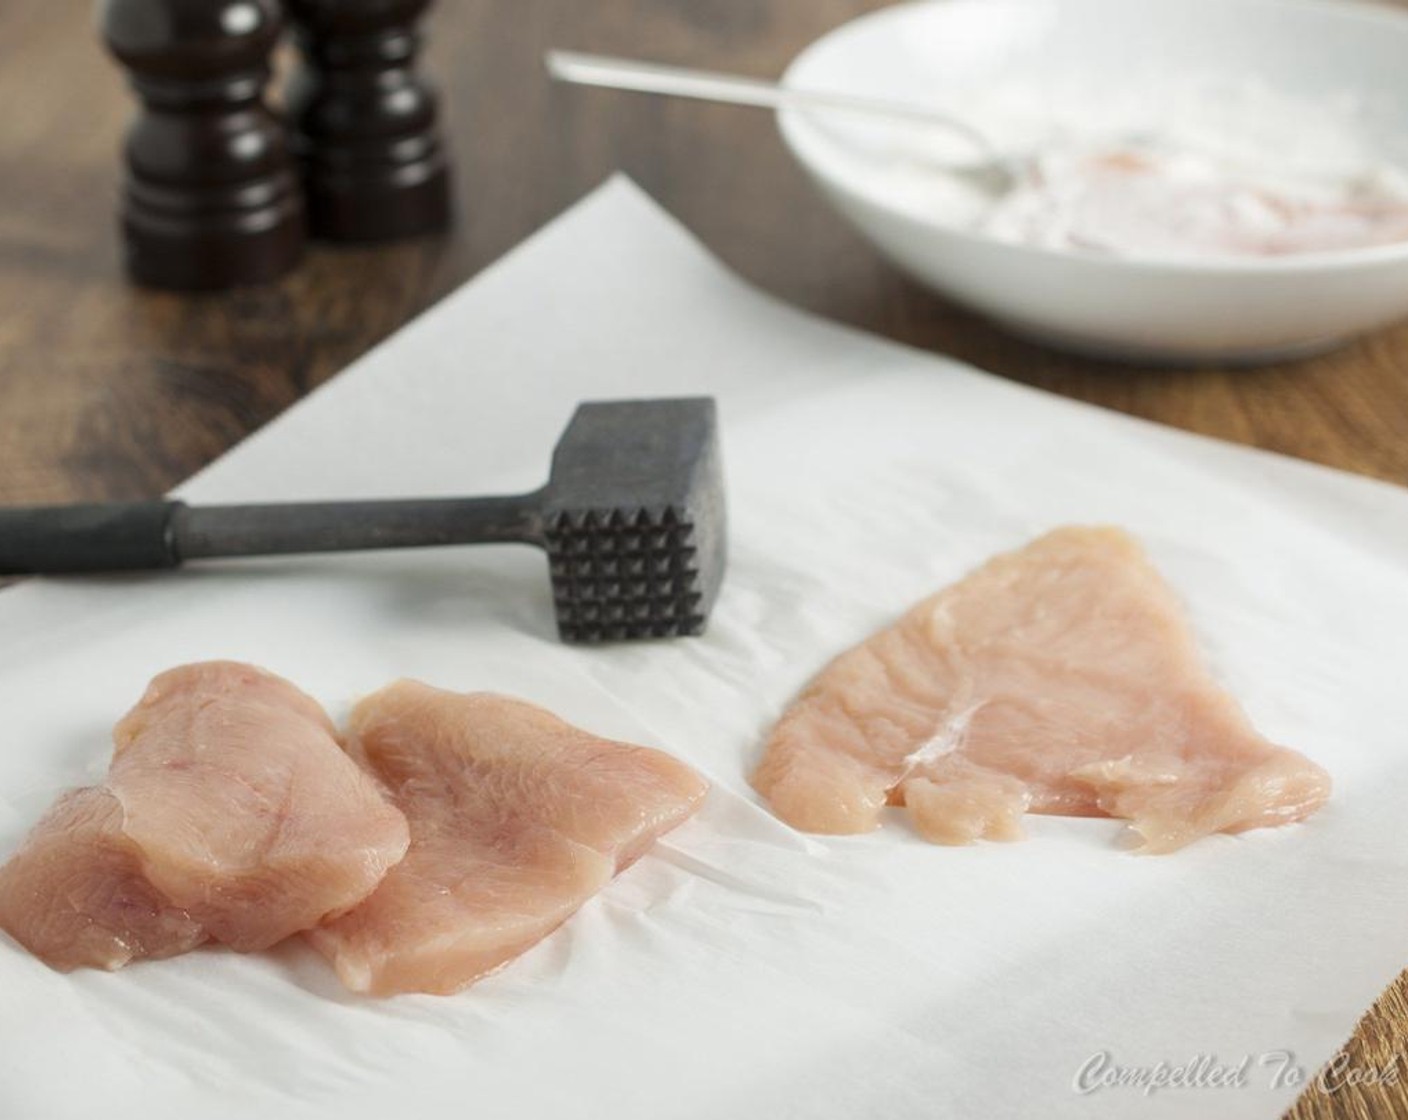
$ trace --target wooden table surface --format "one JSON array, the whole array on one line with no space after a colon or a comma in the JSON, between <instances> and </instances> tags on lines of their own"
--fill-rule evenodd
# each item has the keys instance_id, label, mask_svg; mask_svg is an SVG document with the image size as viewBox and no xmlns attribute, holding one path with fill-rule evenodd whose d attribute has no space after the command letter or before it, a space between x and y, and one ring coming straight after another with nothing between
<instances>
[{"instance_id":1,"label":"wooden table surface","mask_svg":"<svg viewBox=\"0 0 1408 1120\"><path fill-rule=\"evenodd\" d=\"M882 0L445 0L429 22L429 67L443 92L447 130L456 154L460 224L446 240L372 250L316 248L299 272L275 286L201 299L139 292L121 278L113 218L119 180L118 145L131 108L122 80L97 44L90 0L3 0L0 20L0 503L157 496L270 419L617 170L623 169L688 225L726 263L763 287L815 312L962 359L1016 380L1143 417L1404 484L1408 479L1408 323L1322 358L1249 372L1210 368L1175 372L1096 364L1030 346L921 290L889 269L815 197L779 144L769 117L748 111L548 85L539 60L546 45L621 53L775 76L803 44ZM1307 1093L1292 1114L1298 1118L1408 1116L1408 1085ZM1350 1043L1355 1064L1380 1064L1399 1055L1408 1018L1408 978L1400 977Z\"/></svg>"}]
</instances>

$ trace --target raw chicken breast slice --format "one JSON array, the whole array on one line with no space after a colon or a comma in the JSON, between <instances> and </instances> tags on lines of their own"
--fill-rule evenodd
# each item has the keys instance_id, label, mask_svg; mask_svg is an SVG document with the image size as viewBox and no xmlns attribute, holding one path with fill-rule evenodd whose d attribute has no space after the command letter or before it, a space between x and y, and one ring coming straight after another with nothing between
<instances>
[{"instance_id":1,"label":"raw chicken breast slice","mask_svg":"<svg viewBox=\"0 0 1408 1120\"><path fill-rule=\"evenodd\" d=\"M1149 852L1169 852L1211 832L1235 832L1301 820L1325 803L1331 786L1326 772L1300 754L1263 739L1205 669L1178 600L1132 537L1119 529L1071 527L1055 531L1018 551L997 557L958 583L915 606L897 622L829 664L790 706L771 734L752 783L784 820L805 831L842 834L873 830L886 803L906 805L919 833L936 843L961 844L980 838L1017 839L1024 812L1128 818Z\"/></svg>"},{"instance_id":2,"label":"raw chicken breast slice","mask_svg":"<svg viewBox=\"0 0 1408 1120\"><path fill-rule=\"evenodd\" d=\"M411 824L411 850L363 905L307 935L351 990L382 995L404 992L452 993L506 964L554 930L661 835L689 817L701 803L708 786L693 770L662 752L596 737L531 704L492 694L457 694L402 680L364 700L354 711L348 733L348 750L387 787Z\"/></svg>"},{"instance_id":3,"label":"raw chicken breast slice","mask_svg":"<svg viewBox=\"0 0 1408 1120\"><path fill-rule=\"evenodd\" d=\"M0 871L0 927L50 966L65 972L81 966L115 970L135 959L169 957L188 951L207 939L205 930L189 913L169 903L143 875L137 847L122 833L122 808L111 794L100 788L84 788L65 792L32 831L21 848Z\"/></svg>"},{"instance_id":4,"label":"raw chicken breast slice","mask_svg":"<svg viewBox=\"0 0 1408 1120\"><path fill-rule=\"evenodd\" d=\"M159 892L202 924L214 938L240 951L259 950L355 906L370 894L406 851L410 836L405 818L386 798L373 779L344 754L324 709L289 682L252 666L229 662L211 662L179 667L156 677L139 703L115 728L115 754L106 783L123 810L122 830L139 851L144 874Z\"/></svg>"}]
</instances>

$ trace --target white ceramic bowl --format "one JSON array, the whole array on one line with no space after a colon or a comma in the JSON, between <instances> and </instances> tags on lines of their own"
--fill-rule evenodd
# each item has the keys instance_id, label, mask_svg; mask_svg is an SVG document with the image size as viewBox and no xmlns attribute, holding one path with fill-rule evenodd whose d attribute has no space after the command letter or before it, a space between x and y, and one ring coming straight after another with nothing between
<instances>
[{"instance_id":1,"label":"white ceramic bowl","mask_svg":"<svg viewBox=\"0 0 1408 1120\"><path fill-rule=\"evenodd\" d=\"M1228 83L1252 78L1298 99L1354 98L1387 160L1408 167L1408 12L1341 0L917 0L864 16L830 33L803 52L786 72L785 83L800 88L861 93L941 106L979 90L1019 81L1040 87L1078 84L1120 99L1144 84L1184 75ZM1287 256L1200 261L1115 258L1014 244L946 225L886 181L850 142L838 142L836 113L825 120L786 110L779 120L788 147L836 206L886 256L925 285L1018 331L1068 350L1166 362L1213 361L1259 362L1313 352L1408 315L1408 244ZM844 128L870 127L847 115Z\"/></svg>"}]
</instances>

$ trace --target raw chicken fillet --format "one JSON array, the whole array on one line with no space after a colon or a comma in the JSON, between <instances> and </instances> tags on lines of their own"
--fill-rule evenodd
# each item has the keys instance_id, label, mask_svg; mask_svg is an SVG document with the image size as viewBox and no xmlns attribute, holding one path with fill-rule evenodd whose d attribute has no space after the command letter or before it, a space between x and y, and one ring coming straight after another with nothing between
<instances>
[{"instance_id":1,"label":"raw chicken fillet","mask_svg":"<svg viewBox=\"0 0 1408 1120\"><path fill-rule=\"evenodd\" d=\"M1203 666L1179 602L1131 536L1115 528L1064 528L991 562L912 609L895 624L834 660L798 697L773 730L752 782L782 818L801 830L841 835L877 828L885 804L904 805L921 835L942 844L1021 837L1021 816L1030 813L1127 818L1149 852L1169 852L1205 835L1285 824L1309 816L1327 800L1331 784L1325 771L1298 753L1265 740Z\"/></svg>"},{"instance_id":2,"label":"raw chicken fillet","mask_svg":"<svg viewBox=\"0 0 1408 1120\"><path fill-rule=\"evenodd\" d=\"M112 795L99 787L65 792L33 830L21 849L0 871L0 927L54 968L67 971L80 966L116 970L134 959L168 957L188 951L207 939L205 929L186 912L168 902L143 875L138 848L122 831L122 808Z\"/></svg>"},{"instance_id":3,"label":"raw chicken fillet","mask_svg":"<svg viewBox=\"0 0 1408 1120\"><path fill-rule=\"evenodd\" d=\"M0 926L54 968L119 968L135 958L175 956L211 937L242 951L261 949L350 909L367 897L408 848L408 824L371 778L345 754L322 707L289 683L254 667L227 661L181 667L156 677L137 706L114 729L115 753L105 785L65 793L0 873Z\"/></svg>"},{"instance_id":4,"label":"raw chicken fillet","mask_svg":"<svg viewBox=\"0 0 1408 1120\"><path fill-rule=\"evenodd\" d=\"M331 721L317 702L283 679L254 667L225 661L180 667L156 677L140 702L115 728L116 750L106 784L123 809L123 831L141 851L144 873L164 896L199 920L214 938L240 951L259 950L348 910L367 897L408 848L408 822L342 749Z\"/></svg>"},{"instance_id":5,"label":"raw chicken fillet","mask_svg":"<svg viewBox=\"0 0 1408 1120\"><path fill-rule=\"evenodd\" d=\"M384 995L400 992L450 993L503 966L554 930L659 837L694 813L708 787L689 767L658 751L597 738L528 703L490 694L456 694L403 680L362 701L350 720L348 751L386 786L411 824L411 847L406 857L362 906L306 936L330 960L347 988Z\"/></svg>"}]
</instances>

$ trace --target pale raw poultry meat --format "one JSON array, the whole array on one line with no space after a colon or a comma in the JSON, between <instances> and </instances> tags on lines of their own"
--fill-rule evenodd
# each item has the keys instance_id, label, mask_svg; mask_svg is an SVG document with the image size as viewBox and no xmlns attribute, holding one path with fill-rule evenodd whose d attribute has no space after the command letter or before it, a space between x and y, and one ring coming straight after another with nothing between
<instances>
[{"instance_id":1,"label":"pale raw poultry meat","mask_svg":"<svg viewBox=\"0 0 1408 1120\"><path fill-rule=\"evenodd\" d=\"M247 664L213 662L177 668L157 677L114 732L115 754L104 786L66 792L0 872L0 926L54 968L119 968L135 958L174 956L212 937L242 951L261 949L349 909L367 897L409 846L408 823L369 776L344 754L323 708L288 682Z\"/></svg>"},{"instance_id":2,"label":"pale raw poultry meat","mask_svg":"<svg viewBox=\"0 0 1408 1120\"><path fill-rule=\"evenodd\" d=\"M1169 852L1205 835L1286 824L1313 814L1329 797L1330 779L1319 765L1262 737L1203 665L1180 603L1132 537L1113 528L1064 528L991 561L966 578L914 607L893 625L831 662L792 704L772 732L752 783L782 819L807 832L846 834L875 829L887 804L904 805L921 835L940 844L1019 838L1024 813L1127 818L1149 852Z\"/></svg>"},{"instance_id":3,"label":"pale raw poultry meat","mask_svg":"<svg viewBox=\"0 0 1408 1120\"><path fill-rule=\"evenodd\" d=\"M115 970L135 959L167 957L184 953L207 939L205 929L185 911L172 905L146 880L136 846L122 831L122 807L108 791L91 787L65 792L34 828L19 851L0 871L0 927L46 963L64 972L79 966Z\"/></svg>"},{"instance_id":4,"label":"pale raw poultry meat","mask_svg":"<svg viewBox=\"0 0 1408 1120\"><path fill-rule=\"evenodd\" d=\"M362 701L350 719L348 749L388 790L411 824L411 850L369 899L354 911L306 935L352 990L383 995L401 992L450 993L503 966L554 930L660 836L689 817L702 802L708 785L693 770L660 751L595 737L530 704L494 694L458 694L403 680Z\"/></svg>"},{"instance_id":5,"label":"pale raw poultry meat","mask_svg":"<svg viewBox=\"0 0 1408 1120\"><path fill-rule=\"evenodd\" d=\"M229 662L209 662L176 668L155 678L140 702L114 729L115 750L106 785L123 808L122 832L139 848L144 873L165 899L190 913L215 939L243 952L261 949L352 908L368 896L408 849L408 823L377 786L342 750L331 722L318 703L285 680L252 666Z\"/></svg>"}]
</instances>

